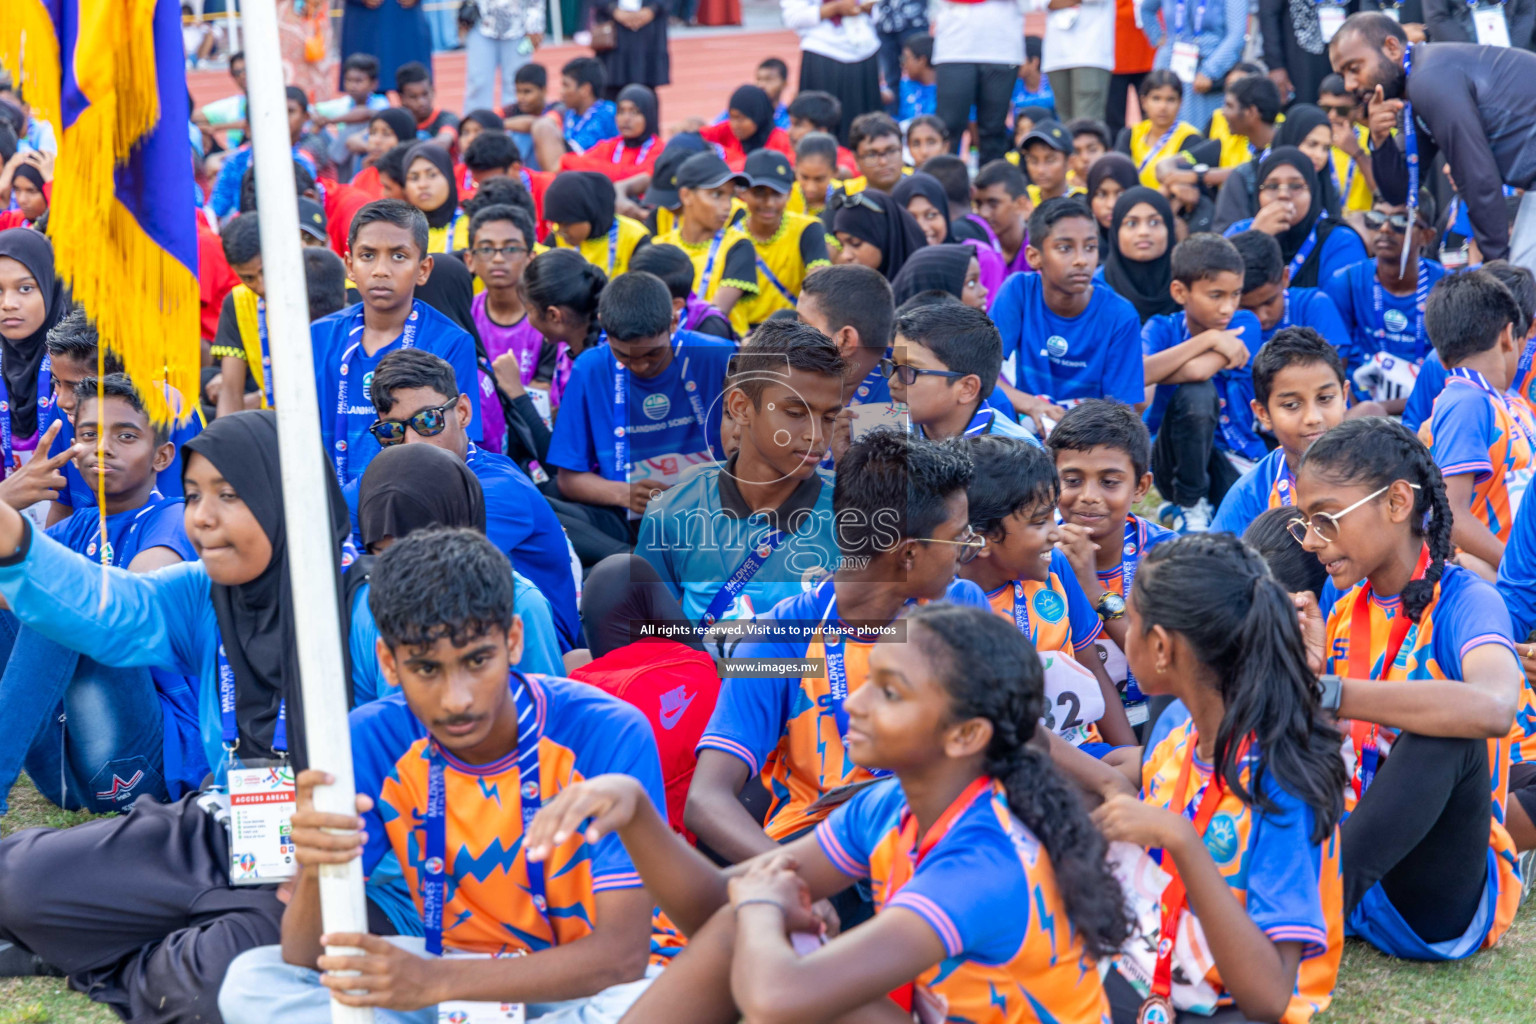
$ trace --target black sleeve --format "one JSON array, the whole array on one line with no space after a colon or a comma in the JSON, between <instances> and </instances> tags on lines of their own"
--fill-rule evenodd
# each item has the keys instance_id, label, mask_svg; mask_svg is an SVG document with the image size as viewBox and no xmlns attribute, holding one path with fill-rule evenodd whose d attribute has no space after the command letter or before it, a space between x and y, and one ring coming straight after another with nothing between
<instances>
[{"instance_id":1,"label":"black sleeve","mask_svg":"<svg viewBox=\"0 0 1536 1024\"><path fill-rule=\"evenodd\" d=\"M728 318L716 311L708 315L693 329L695 333L716 337L731 341L738 340Z\"/></svg>"},{"instance_id":2,"label":"black sleeve","mask_svg":"<svg viewBox=\"0 0 1536 1024\"><path fill-rule=\"evenodd\" d=\"M985 245L990 245L989 240L984 230L970 218L963 216L959 216L951 219L951 233L956 241L961 242L968 240L973 240Z\"/></svg>"},{"instance_id":3,"label":"black sleeve","mask_svg":"<svg viewBox=\"0 0 1536 1024\"><path fill-rule=\"evenodd\" d=\"M799 249L802 265L808 268L815 262L828 262L830 258L828 252L824 232L820 223L806 226L802 232L799 241Z\"/></svg>"},{"instance_id":4,"label":"black sleeve","mask_svg":"<svg viewBox=\"0 0 1536 1024\"><path fill-rule=\"evenodd\" d=\"M1245 171L1249 165L1242 165L1227 177L1218 193L1214 210L1214 228L1219 232L1223 232L1232 224L1253 216L1256 211L1256 197L1250 193L1248 175Z\"/></svg>"},{"instance_id":5,"label":"black sleeve","mask_svg":"<svg viewBox=\"0 0 1536 1024\"><path fill-rule=\"evenodd\" d=\"M1203 134L1191 134L1182 141L1179 146L1179 151L1186 152L1193 152L1195 148L1206 143L1208 141ZM1219 144L1218 142L1217 151L1219 157Z\"/></svg>"},{"instance_id":6,"label":"black sleeve","mask_svg":"<svg viewBox=\"0 0 1536 1024\"><path fill-rule=\"evenodd\" d=\"M1258 20L1261 31L1263 59L1269 69L1284 68L1286 64L1282 44L1283 34L1291 29L1284 15L1288 0L1259 0L1258 13ZM1281 96L1282 102L1286 101L1287 97Z\"/></svg>"},{"instance_id":7,"label":"black sleeve","mask_svg":"<svg viewBox=\"0 0 1536 1024\"><path fill-rule=\"evenodd\" d=\"M542 343L534 376L535 380L552 381L556 372L558 356L558 343L553 343L546 339Z\"/></svg>"},{"instance_id":8,"label":"black sleeve","mask_svg":"<svg viewBox=\"0 0 1536 1024\"><path fill-rule=\"evenodd\" d=\"M441 110L436 125L437 130L440 131L445 127L457 130L460 124L460 118L455 114L447 110Z\"/></svg>"},{"instance_id":9,"label":"black sleeve","mask_svg":"<svg viewBox=\"0 0 1536 1024\"><path fill-rule=\"evenodd\" d=\"M1127 156L1131 156L1131 128L1128 126L1121 129L1116 137L1114 145L1114 150Z\"/></svg>"},{"instance_id":10,"label":"black sleeve","mask_svg":"<svg viewBox=\"0 0 1536 1024\"><path fill-rule=\"evenodd\" d=\"M1461 21L1458 16L1467 9L1465 3L1460 0L1423 0L1426 33L1433 43L1450 42L1475 42L1475 37Z\"/></svg>"},{"instance_id":11,"label":"black sleeve","mask_svg":"<svg viewBox=\"0 0 1536 1024\"><path fill-rule=\"evenodd\" d=\"M545 425L531 397L525 394L507 404L506 409L512 415L508 422L509 435L518 439L520 447L528 449L528 456L541 462L547 461L551 435L550 429Z\"/></svg>"},{"instance_id":12,"label":"black sleeve","mask_svg":"<svg viewBox=\"0 0 1536 1024\"><path fill-rule=\"evenodd\" d=\"M1206 139L1199 139L1192 135L1189 141L1181 147L1192 159L1195 164L1205 164L1212 167L1219 166L1221 161L1221 152L1222 146L1220 140Z\"/></svg>"},{"instance_id":13,"label":"black sleeve","mask_svg":"<svg viewBox=\"0 0 1536 1024\"><path fill-rule=\"evenodd\" d=\"M1536 0L1510 0L1505 8L1512 47L1532 49L1533 35L1536 31Z\"/></svg>"},{"instance_id":14,"label":"black sleeve","mask_svg":"<svg viewBox=\"0 0 1536 1024\"><path fill-rule=\"evenodd\" d=\"M1485 262L1507 257L1509 237L1508 212L1502 190L1502 175L1489 144L1473 92L1473 86L1455 57L1441 62L1425 80L1433 86L1411 91L1415 116L1430 130L1417 132L1420 168L1431 167L1437 149L1443 151L1460 193L1466 203L1474 233ZM1528 83L1507 80L1497 84L1508 96L1530 87ZM1406 196L1406 157L1401 160L1395 195ZM1414 56L1422 59L1429 48L1420 46ZM1388 194L1378 175L1378 188ZM1492 105L1499 97L1484 97ZM1373 153L1373 168L1380 166ZM1421 185L1428 182L1421 175Z\"/></svg>"},{"instance_id":15,"label":"black sleeve","mask_svg":"<svg viewBox=\"0 0 1536 1024\"><path fill-rule=\"evenodd\" d=\"M233 292L224 297L221 307L213 347L222 348L243 352L244 344L239 331L237 317L234 309Z\"/></svg>"},{"instance_id":16,"label":"black sleeve","mask_svg":"<svg viewBox=\"0 0 1536 1024\"><path fill-rule=\"evenodd\" d=\"M754 294L758 292L755 249L750 240L742 238L732 245L726 255L720 282L722 286L738 287L744 292Z\"/></svg>"},{"instance_id":17,"label":"black sleeve","mask_svg":"<svg viewBox=\"0 0 1536 1024\"><path fill-rule=\"evenodd\" d=\"M645 226L652 236L659 234L657 221L658 217L658 209L651 209L646 216L643 222Z\"/></svg>"}]
</instances>

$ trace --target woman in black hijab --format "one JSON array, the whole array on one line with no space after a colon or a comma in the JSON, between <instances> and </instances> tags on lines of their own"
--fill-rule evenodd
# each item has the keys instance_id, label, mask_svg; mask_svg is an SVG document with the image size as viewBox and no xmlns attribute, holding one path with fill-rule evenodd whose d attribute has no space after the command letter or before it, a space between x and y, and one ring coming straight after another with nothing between
<instances>
[{"instance_id":1,"label":"woman in black hijab","mask_svg":"<svg viewBox=\"0 0 1536 1024\"><path fill-rule=\"evenodd\" d=\"M1275 147L1297 147L1309 158L1320 182L1323 209L1336 218L1342 219L1343 209L1332 165L1332 126L1327 114L1320 107L1310 103L1297 103L1286 109L1284 121L1277 126L1273 143Z\"/></svg>"},{"instance_id":2,"label":"woman in black hijab","mask_svg":"<svg viewBox=\"0 0 1536 1024\"><path fill-rule=\"evenodd\" d=\"M222 531L225 540L234 540L242 528L236 517L252 517L270 546L270 557L258 574L242 581L221 559L208 559L197 529L188 532L202 555L221 643L234 674L241 760L271 758L279 709L286 700L287 746L300 769L307 763L292 589L286 546L286 531L275 412L263 409L220 417L182 447L189 523L194 517L203 486L198 477L204 460L234 492L239 510L226 503L220 513L227 521ZM346 506L334 477L326 472L333 549L339 553L350 529ZM343 607L343 633L348 620Z\"/></svg>"},{"instance_id":3,"label":"woman in black hijab","mask_svg":"<svg viewBox=\"0 0 1536 1024\"><path fill-rule=\"evenodd\" d=\"M1328 214L1322 205L1323 192L1311 158L1297 148L1286 146L1275 149L1259 168L1259 210L1251 222L1239 222L1228 229L1228 235L1249 227L1273 235L1279 243L1290 274L1289 287L1317 287L1340 268L1369 258L1364 244L1354 230Z\"/></svg>"},{"instance_id":4,"label":"woman in black hijab","mask_svg":"<svg viewBox=\"0 0 1536 1024\"><path fill-rule=\"evenodd\" d=\"M468 249L468 219L459 207L458 192L451 158L443 146L430 142L419 142L406 153L404 165L406 179L404 183L406 199L424 213L429 227L428 251L436 254Z\"/></svg>"},{"instance_id":5,"label":"woman in black hijab","mask_svg":"<svg viewBox=\"0 0 1536 1024\"><path fill-rule=\"evenodd\" d=\"M737 137L744 152L748 154L763 147L774 129L774 104L766 92L758 86L749 84L738 87L731 95L728 106L728 113L748 118L756 128L750 135Z\"/></svg>"},{"instance_id":6,"label":"woman in black hijab","mask_svg":"<svg viewBox=\"0 0 1536 1024\"><path fill-rule=\"evenodd\" d=\"M646 140L659 135L658 101L654 91L645 85L631 84L624 87L618 94L616 103L630 102L644 118L644 129L637 138L625 138L623 144L630 148L639 147Z\"/></svg>"},{"instance_id":7,"label":"woman in black hijab","mask_svg":"<svg viewBox=\"0 0 1536 1024\"><path fill-rule=\"evenodd\" d=\"M914 219L923 232L928 245L935 246L954 241L950 226L948 199L941 182L933 176L922 172L916 172L902 178L893 189L891 195Z\"/></svg>"},{"instance_id":8,"label":"woman in black hijab","mask_svg":"<svg viewBox=\"0 0 1536 1024\"><path fill-rule=\"evenodd\" d=\"M428 444L401 444L386 448L371 461L360 483L358 513L359 531L368 554L378 554L390 543L428 526L465 527L485 533L486 515L482 486L463 461L447 451Z\"/></svg>"},{"instance_id":9,"label":"woman in black hijab","mask_svg":"<svg viewBox=\"0 0 1536 1024\"><path fill-rule=\"evenodd\" d=\"M1109 233L1109 242L1104 257L1104 281L1113 291L1132 302L1143 324L1153 316L1177 312L1180 308L1171 295L1171 253L1176 241L1173 211L1167 199L1156 190L1139 185L1126 190L1114 204Z\"/></svg>"},{"instance_id":10,"label":"woman in black hijab","mask_svg":"<svg viewBox=\"0 0 1536 1024\"><path fill-rule=\"evenodd\" d=\"M395 135L396 141L393 145L416 142L417 136L416 119L402 107L391 107L377 111L373 114L372 121L383 121Z\"/></svg>"},{"instance_id":11,"label":"woman in black hijab","mask_svg":"<svg viewBox=\"0 0 1536 1024\"><path fill-rule=\"evenodd\" d=\"M987 293L980 280L981 275L976 248L963 244L928 245L913 254L897 274L893 283L894 301L898 307L915 296L928 291L944 291L963 303L985 311L987 307Z\"/></svg>"},{"instance_id":12,"label":"woman in black hijab","mask_svg":"<svg viewBox=\"0 0 1536 1024\"><path fill-rule=\"evenodd\" d=\"M604 174L588 171L563 171L551 181L544 195L543 215L545 220L556 227L556 234L566 246L577 248L588 239L599 239L607 234L614 222L616 201L613 184Z\"/></svg>"},{"instance_id":13,"label":"woman in black hijab","mask_svg":"<svg viewBox=\"0 0 1536 1024\"><path fill-rule=\"evenodd\" d=\"M889 280L893 280L909 257L926 244L924 234L908 212L891 196L871 188L851 195L836 191L826 210L840 247L834 262L863 264L877 270Z\"/></svg>"},{"instance_id":14,"label":"woman in black hijab","mask_svg":"<svg viewBox=\"0 0 1536 1024\"><path fill-rule=\"evenodd\" d=\"M1129 157L1117 152L1110 152L1099 157L1091 166L1086 177L1087 198L1100 228L1101 258L1112 249L1111 225L1114 207L1122 194L1140 184L1138 171L1135 164Z\"/></svg>"},{"instance_id":15,"label":"woman in black hijab","mask_svg":"<svg viewBox=\"0 0 1536 1024\"><path fill-rule=\"evenodd\" d=\"M479 335L472 316L473 290L473 275L461 260L451 254L441 254L434 257L432 270L427 282L414 288L415 296L452 320L479 342Z\"/></svg>"},{"instance_id":16,"label":"woman in black hijab","mask_svg":"<svg viewBox=\"0 0 1536 1024\"><path fill-rule=\"evenodd\" d=\"M53 250L48 237L27 227L0 231L0 369L10 410L10 435L16 442L34 438L39 430L39 411L48 398L49 384L41 379L41 367L46 354L45 335L68 312L62 284L56 277Z\"/></svg>"}]
</instances>

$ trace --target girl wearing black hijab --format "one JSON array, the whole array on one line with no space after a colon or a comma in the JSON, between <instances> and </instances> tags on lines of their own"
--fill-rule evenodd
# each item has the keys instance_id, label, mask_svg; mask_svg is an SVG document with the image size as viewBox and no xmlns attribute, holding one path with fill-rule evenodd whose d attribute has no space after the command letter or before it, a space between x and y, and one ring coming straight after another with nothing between
<instances>
[{"instance_id":1,"label":"girl wearing black hijab","mask_svg":"<svg viewBox=\"0 0 1536 1024\"><path fill-rule=\"evenodd\" d=\"M650 234L642 223L617 214L614 185L604 174L588 171L566 171L557 175L548 186L544 196L543 217L553 228L554 247L574 249L590 263L603 270L609 279L628 270L629 260L638 247L649 242Z\"/></svg>"},{"instance_id":2,"label":"girl wearing black hijab","mask_svg":"<svg viewBox=\"0 0 1536 1024\"><path fill-rule=\"evenodd\" d=\"M1125 191L1114 204L1104 264L1104 280L1111 289L1133 303L1143 324L1153 316L1178 312L1180 308L1171 295L1171 253L1176 241L1173 211L1167 199L1157 190L1138 185Z\"/></svg>"},{"instance_id":3,"label":"girl wearing black hijab","mask_svg":"<svg viewBox=\"0 0 1536 1024\"><path fill-rule=\"evenodd\" d=\"M897 274L892 286L895 304L899 307L908 300L921 293L934 290L946 292L964 304L985 311L988 304L988 294L981 282L981 273L975 247L961 244L928 245L913 254Z\"/></svg>"},{"instance_id":4,"label":"girl wearing black hijab","mask_svg":"<svg viewBox=\"0 0 1536 1024\"><path fill-rule=\"evenodd\" d=\"M9 557L0 572L0 589L22 625L109 666L156 666L193 680L202 745L187 752L204 758L220 784L229 765L258 763L285 749L296 770L308 766L275 413L250 410L221 417L183 447L186 530L201 559L145 575L100 566L39 532L11 507L0 502L0 551ZM98 819L67 830L36 830L0 843L0 876L29 893L24 907L0 906L0 930L131 1020L161 1017L169 999L181 1015L217 1019L217 994L230 960L253 945L278 942L283 907L272 885L232 886L228 834L217 815L228 804L223 795L204 791L167 805L139 799L127 815ZM350 523L337 485L326 472L333 565L309 567L311 572L337 572ZM233 682L233 715L221 714L221 675ZM105 850L111 850L112 872L100 871ZM360 676L354 697L366 699Z\"/></svg>"},{"instance_id":5,"label":"girl wearing black hijab","mask_svg":"<svg viewBox=\"0 0 1536 1024\"><path fill-rule=\"evenodd\" d=\"M604 140L581 154L567 153L561 157L560 171L587 171L599 173L618 184L640 175L650 176L663 149L658 133L659 127L656 95L644 85L628 85L619 92L615 119L619 134L613 138Z\"/></svg>"},{"instance_id":6,"label":"girl wearing black hijab","mask_svg":"<svg viewBox=\"0 0 1536 1024\"><path fill-rule=\"evenodd\" d=\"M1112 248L1113 238L1111 227L1113 211L1118 200L1123 193L1139 185L1139 171L1129 157L1116 151L1100 156L1091 166L1086 177L1086 190L1089 203L1100 228L1100 254L1107 254Z\"/></svg>"},{"instance_id":7,"label":"girl wearing black hijab","mask_svg":"<svg viewBox=\"0 0 1536 1024\"><path fill-rule=\"evenodd\" d=\"M1273 235L1279 243L1289 272L1289 287L1317 287L1339 269L1368 258L1364 243L1352 228L1327 214L1322 207L1323 192L1311 158L1295 147L1285 146L1275 149L1259 168L1259 211L1251 221L1241 221L1226 229L1227 236L1252 228Z\"/></svg>"},{"instance_id":8,"label":"girl wearing black hijab","mask_svg":"<svg viewBox=\"0 0 1536 1024\"><path fill-rule=\"evenodd\" d=\"M47 333L68 311L62 284L56 277L52 245L46 236L27 227L0 231L0 381L4 381L0 401L9 402L9 421L0 422L0 447L3 451L3 476L14 466L13 451L32 449L51 402L51 378L45 367L47 353L45 342Z\"/></svg>"},{"instance_id":9,"label":"girl wearing black hijab","mask_svg":"<svg viewBox=\"0 0 1536 1024\"><path fill-rule=\"evenodd\" d=\"M374 199L384 198L379 176L379 164L390 151L400 145L414 145L417 139L415 118L403 108L393 107L374 112L368 126L367 143L368 148L363 167L353 177L351 183L353 187L361 189Z\"/></svg>"},{"instance_id":10,"label":"girl wearing black hijab","mask_svg":"<svg viewBox=\"0 0 1536 1024\"><path fill-rule=\"evenodd\" d=\"M950 226L948 199L939 180L931 175L921 172L916 172L902 178L892 190L891 195L912 217L922 230L928 245L935 246L954 241Z\"/></svg>"},{"instance_id":11,"label":"girl wearing black hijab","mask_svg":"<svg viewBox=\"0 0 1536 1024\"><path fill-rule=\"evenodd\" d=\"M1310 103L1298 103L1286 109L1284 121L1276 127L1274 146L1294 146L1309 157L1318 176L1323 197L1322 208L1336 219L1342 219L1344 211L1332 167L1332 126L1327 114L1319 107Z\"/></svg>"},{"instance_id":12,"label":"girl wearing black hijab","mask_svg":"<svg viewBox=\"0 0 1536 1024\"><path fill-rule=\"evenodd\" d=\"M462 252L468 248L468 219L460 208L453 164L448 152L439 144L421 141L407 152L404 162L405 174L404 189L406 199L425 214L429 228L428 253Z\"/></svg>"},{"instance_id":13,"label":"girl wearing black hijab","mask_svg":"<svg viewBox=\"0 0 1536 1024\"><path fill-rule=\"evenodd\" d=\"M482 486L463 460L445 450L426 443L405 443L386 448L371 461L361 480L358 498L358 530L367 553L348 573L349 582L359 576L357 592L349 596L352 607L367 606L367 576L371 571L374 557L407 535L425 528L467 528L486 533L486 511ZM516 666L520 671L559 675L564 669L551 603L532 581L514 571L514 611L523 623L523 653ZM371 657L368 665L357 668L358 676L370 672L376 677L371 690L382 697L390 687ZM358 634L353 645L375 626L370 615L359 614Z\"/></svg>"},{"instance_id":14,"label":"girl wearing black hijab","mask_svg":"<svg viewBox=\"0 0 1536 1024\"><path fill-rule=\"evenodd\" d=\"M838 252L834 254L834 262L862 264L877 270L889 280L893 280L911 255L927 244L923 232L909 213L891 196L874 189L867 189L852 195L836 192L827 208L832 230L839 244Z\"/></svg>"},{"instance_id":15,"label":"girl wearing black hijab","mask_svg":"<svg viewBox=\"0 0 1536 1024\"><path fill-rule=\"evenodd\" d=\"M732 93L728 106L728 115L725 121L704 127L699 133L704 140L720 147L724 158L732 171L742 171L748 154L762 148L769 148L785 154L793 162L794 157L793 146L787 133L774 125L775 106L766 92L756 85L742 85Z\"/></svg>"}]
</instances>

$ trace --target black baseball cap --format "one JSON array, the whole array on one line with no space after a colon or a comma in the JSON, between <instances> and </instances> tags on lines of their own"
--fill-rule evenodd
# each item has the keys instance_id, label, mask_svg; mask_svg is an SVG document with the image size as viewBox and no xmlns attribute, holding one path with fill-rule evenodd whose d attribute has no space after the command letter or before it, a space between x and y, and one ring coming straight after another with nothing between
<instances>
[{"instance_id":1,"label":"black baseball cap","mask_svg":"<svg viewBox=\"0 0 1536 1024\"><path fill-rule=\"evenodd\" d=\"M713 150L696 154L688 158L679 169L676 176L676 184L678 188L703 189L713 189L730 182L744 185L748 183L746 175L732 171L725 160Z\"/></svg>"},{"instance_id":2,"label":"black baseball cap","mask_svg":"<svg viewBox=\"0 0 1536 1024\"><path fill-rule=\"evenodd\" d=\"M298 215L301 231L325 243L329 242L326 217L323 208L320 203L306 197L299 197L298 202Z\"/></svg>"},{"instance_id":3,"label":"black baseball cap","mask_svg":"<svg viewBox=\"0 0 1536 1024\"><path fill-rule=\"evenodd\" d=\"M652 181L643 198L645 204L653 208L675 208L681 204L677 189L677 174L682 165L690 157L706 150L709 146L698 133L680 133L668 142L653 168Z\"/></svg>"},{"instance_id":4,"label":"black baseball cap","mask_svg":"<svg viewBox=\"0 0 1536 1024\"><path fill-rule=\"evenodd\" d=\"M1060 122L1055 120L1044 120L1035 124L1031 131L1027 133L1018 146L1021 151L1027 148L1031 141L1041 141L1057 151L1070 155L1073 151L1072 140Z\"/></svg>"},{"instance_id":5,"label":"black baseball cap","mask_svg":"<svg viewBox=\"0 0 1536 1024\"><path fill-rule=\"evenodd\" d=\"M781 152L764 148L756 151L749 155L745 163L744 172L749 187L765 186L784 194L791 192L795 179L788 158Z\"/></svg>"}]
</instances>

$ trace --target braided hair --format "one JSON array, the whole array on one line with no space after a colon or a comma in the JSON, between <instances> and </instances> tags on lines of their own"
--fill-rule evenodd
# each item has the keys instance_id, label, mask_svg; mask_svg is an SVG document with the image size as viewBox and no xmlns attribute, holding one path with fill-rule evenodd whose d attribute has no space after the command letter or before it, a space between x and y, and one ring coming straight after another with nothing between
<instances>
[{"instance_id":1,"label":"braided hair","mask_svg":"<svg viewBox=\"0 0 1536 1024\"><path fill-rule=\"evenodd\" d=\"M1409 583L1401 593L1403 611L1416 624L1430 602L1453 549L1451 538L1453 514L1446 495L1442 473L1424 443L1403 425L1385 418L1373 417L1349 420L1325 434L1309 448L1299 468L1309 470L1334 483L1360 485L1375 491L1400 479L1416 486L1414 509L1409 521L1413 533L1426 541L1431 556L1424 576Z\"/></svg>"},{"instance_id":2,"label":"braided hair","mask_svg":"<svg viewBox=\"0 0 1536 1024\"><path fill-rule=\"evenodd\" d=\"M1097 959L1115 952L1131 931L1119 885L1106 863L1106 842L1092 823L1075 790L1056 771L1047 752L1031 742L1044 709L1044 676L1040 661L1030 642L1008 621L979 609L936 603L914 609L906 617L909 637L933 662L950 696L952 722L981 717L992 723L993 735L984 756L984 773L1004 785L1010 810L1045 846L1070 924L1082 938L1088 956Z\"/></svg>"},{"instance_id":3,"label":"braided hair","mask_svg":"<svg viewBox=\"0 0 1536 1024\"><path fill-rule=\"evenodd\" d=\"M1341 817L1347 776L1340 754L1341 735L1319 715L1320 687L1308 664L1293 602L1256 551L1228 533L1188 535L1157 546L1145 558L1130 595L1146 632L1156 625L1184 637L1199 659L1216 677L1225 709L1215 742L1216 768L1229 790L1248 804L1273 813L1278 809L1260 786L1265 772L1272 772L1281 787L1311 807L1314 813L1313 843L1324 841ZM1255 761L1248 786L1243 784L1244 741L1252 736Z\"/></svg>"}]
</instances>

